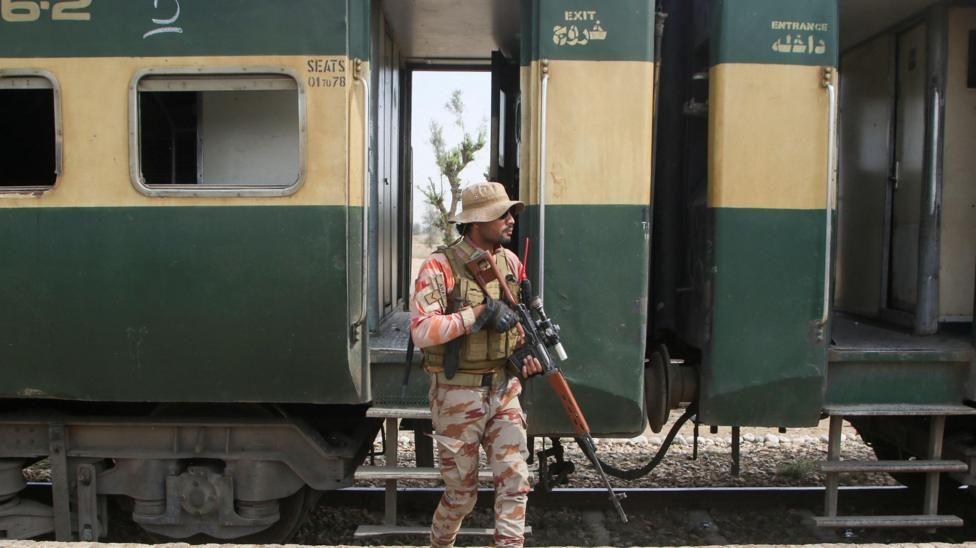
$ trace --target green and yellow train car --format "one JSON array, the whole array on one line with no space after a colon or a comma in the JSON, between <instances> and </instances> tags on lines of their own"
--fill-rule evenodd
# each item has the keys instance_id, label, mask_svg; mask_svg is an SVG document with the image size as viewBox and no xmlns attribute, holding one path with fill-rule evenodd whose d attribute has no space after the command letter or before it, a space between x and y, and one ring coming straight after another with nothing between
<instances>
[{"instance_id":1,"label":"green and yellow train car","mask_svg":"<svg viewBox=\"0 0 976 548\"><path fill-rule=\"evenodd\" d=\"M561 364L597 436L621 436L662 428L672 408L713 426L807 426L831 416L830 460L837 460L840 419L849 418L884 458L958 459L971 465L974 267L969 113L976 73L968 44L976 25L973 7L961 2L910 0L885 10L877 0L477 0L238 0L0 0L0 452L0 530L17 539L54 533L58 539L105 537L104 503L110 496L131 501L133 522L156 535L271 542L289 539L319 492L348 486L385 418L413 417L412 429L425 431L426 380L417 370L403 385L411 250L411 101L416 71L464 68L492 72L491 177L529 205L518 230L533 241L528 270L561 332L570 359ZM562 436L571 430L546 386L529 381L524 396L532 435ZM22 499L22 468L47 457L53 470L51 504ZM936 476L929 475L927 513L935 515ZM826 525L842 525L828 496ZM952 523L932 517L914 521L928 526ZM955 478L976 485L968 470Z\"/></svg>"},{"instance_id":2,"label":"green and yellow train car","mask_svg":"<svg viewBox=\"0 0 976 548\"><path fill-rule=\"evenodd\" d=\"M974 167L968 148L976 67L972 6L964 2L918 2L734 0L660 3L668 17L663 38L655 157L654 216L646 404L651 427L661 429L671 410L686 402L697 423L732 427L734 444L739 426L810 426L830 416L829 461L841 460L840 430L843 419L852 421L883 463L826 463L827 495L821 526L961 526L959 518L937 515L939 471L972 486L973 316L976 224L972 222ZM915 472L927 484L924 511L919 517L837 517L837 473L863 470ZM929 461L930 469L903 461L912 458Z\"/></svg>"},{"instance_id":3,"label":"green and yellow train car","mask_svg":"<svg viewBox=\"0 0 976 548\"><path fill-rule=\"evenodd\" d=\"M4 308L3 396L89 401L363 403L369 401L368 376L350 328L359 313L360 246L362 230L361 135L363 89L356 80L360 64L346 42L346 6L341 2L298 2L286 9L271 9L259 1L221 8L104 1L56 4L27 22L31 10L14 1L4 23L2 72L6 129L2 195Z\"/></svg>"},{"instance_id":4,"label":"green and yellow train car","mask_svg":"<svg viewBox=\"0 0 976 548\"><path fill-rule=\"evenodd\" d=\"M342 1L149 2L86 0L53 2L3 1L0 28L0 102L4 123L0 199L2 363L0 445L5 498L17 495L21 466L50 455L54 479L54 510L40 520L34 507L15 506L0 517L18 537L56 530L58 538L97 538L104 533L104 515L76 497L126 496L134 500L133 519L147 530L177 539L200 533L232 539L260 532L273 541L294 528L314 489L333 489L348 483L375 430L362 416L370 397L364 316L363 126L368 74L368 12L361 4ZM96 478L87 489L74 486L79 474ZM181 495L197 501L196 506L178 506Z\"/></svg>"},{"instance_id":5,"label":"green and yellow train car","mask_svg":"<svg viewBox=\"0 0 976 548\"><path fill-rule=\"evenodd\" d=\"M3 0L0 4L0 107L4 122L0 184L0 330L0 364L0 500L20 500L22 468L44 457L52 462L52 506L25 501L0 510L0 527L13 537L102 538L106 532L101 502L112 496L132 500L132 518L141 528L164 537L280 541L289 537L318 492L348 486L380 427L383 409L426 402L398 400L403 347L384 348L391 326L399 325L409 282L409 181L406 174L410 73L421 59L483 64L496 52L496 74L510 95L493 146L509 151L506 167L495 156L497 177L532 205L522 232L534 236L540 251L532 266L561 321L573 355L565 370L590 410L594 431L606 435L638 432L644 426L642 385L648 270L653 91L653 4L632 0L596 9L578 2L476 2L452 12L432 3L313 0L222 2L98 0L66 1ZM567 427L556 402L541 393L529 395L536 433L557 433ZM586 111L587 132L577 132L577 113ZM603 288L577 284L579 277L599 279Z\"/></svg>"}]
</instances>

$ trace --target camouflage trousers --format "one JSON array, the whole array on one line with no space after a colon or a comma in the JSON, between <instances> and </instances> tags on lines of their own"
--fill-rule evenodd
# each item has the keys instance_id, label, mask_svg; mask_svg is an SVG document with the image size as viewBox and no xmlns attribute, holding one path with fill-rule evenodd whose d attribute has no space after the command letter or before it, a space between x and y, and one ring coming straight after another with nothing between
<instances>
[{"instance_id":1,"label":"camouflage trousers","mask_svg":"<svg viewBox=\"0 0 976 548\"><path fill-rule=\"evenodd\" d=\"M431 532L431 546L453 546L463 518L473 509L477 499L479 459L479 446L484 448L494 477L495 493L495 546L522 546L524 541L525 509L530 486L526 461L527 449L525 417L518 399L522 386L516 377L502 378L490 388L475 388L441 384L432 375L429 395L442 476L446 489L434 514Z\"/></svg>"}]
</instances>

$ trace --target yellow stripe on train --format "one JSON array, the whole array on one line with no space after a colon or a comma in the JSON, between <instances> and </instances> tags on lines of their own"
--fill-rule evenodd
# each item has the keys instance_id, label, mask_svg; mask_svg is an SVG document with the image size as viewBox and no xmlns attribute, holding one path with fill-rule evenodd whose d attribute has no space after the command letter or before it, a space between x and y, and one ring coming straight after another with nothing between
<instances>
[{"instance_id":1,"label":"yellow stripe on train","mask_svg":"<svg viewBox=\"0 0 976 548\"><path fill-rule=\"evenodd\" d=\"M709 186L708 206L713 207L780 209L824 209L826 202L826 181L828 166L828 94L822 86L822 68L815 66L728 63L715 66L710 71Z\"/></svg>"},{"instance_id":2,"label":"yellow stripe on train","mask_svg":"<svg viewBox=\"0 0 976 548\"><path fill-rule=\"evenodd\" d=\"M44 70L53 75L59 85L63 135L62 171L53 189L35 195L0 193L0 207L92 207L181 205L344 205L348 195L352 205L361 205L362 89L354 80L353 63L343 57L277 56L238 57L84 58L0 58L0 71ZM303 184L291 195L278 197L238 197L198 196L162 197L146 196L138 191L130 178L130 87L136 74L150 68L162 71L199 67L202 73L234 69L279 69L294 76L304 93L305 119L305 158L300 168L304 175Z\"/></svg>"},{"instance_id":3,"label":"yellow stripe on train","mask_svg":"<svg viewBox=\"0 0 976 548\"><path fill-rule=\"evenodd\" d=\"M639 205L651 203L651 176L653 87L654 63L639 61L549 61L548 106L547 110L546 201L547 205ZM523 119L522 163L521 168L522 198L530 203L538 203L538 166L541 63L534 60L530 67L522 67Z\"/></svg>"}]
</instances>

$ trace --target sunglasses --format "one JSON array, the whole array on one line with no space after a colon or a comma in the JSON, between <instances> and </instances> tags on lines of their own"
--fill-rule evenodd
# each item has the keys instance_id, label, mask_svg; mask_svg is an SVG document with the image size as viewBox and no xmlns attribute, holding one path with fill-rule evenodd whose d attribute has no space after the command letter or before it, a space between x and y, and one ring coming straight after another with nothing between
<instances>
[{"instance_id":1,"label":"sunglasses","mask_svg":"<svg viewBox=\"0 0 976 548\"><path fill-rule=\"evenodd\" d=\"M512 213L512 209L509 209L499 217L495 220L497 221L506 220L511 215L514 219L514 214Z\"/></svg>"}]
</instances>

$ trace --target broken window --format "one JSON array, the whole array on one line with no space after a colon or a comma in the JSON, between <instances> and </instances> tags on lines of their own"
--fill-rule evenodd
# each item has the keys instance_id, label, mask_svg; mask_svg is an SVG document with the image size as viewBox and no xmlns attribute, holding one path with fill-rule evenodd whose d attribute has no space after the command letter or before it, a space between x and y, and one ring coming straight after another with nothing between
<instances>
[{"instance_id":1,"label":"broken window","mask_svg":"<svg viewBox=\"0 0 976 548\"><path fill-rule=\"evenodd\" d=\"M25 72L0 71L0 121L3 127L0 137L0 191L42 191L53 187L58 176L60 160L58 101L57 85L50 76Z\"/></svg>"}]
</instances>

